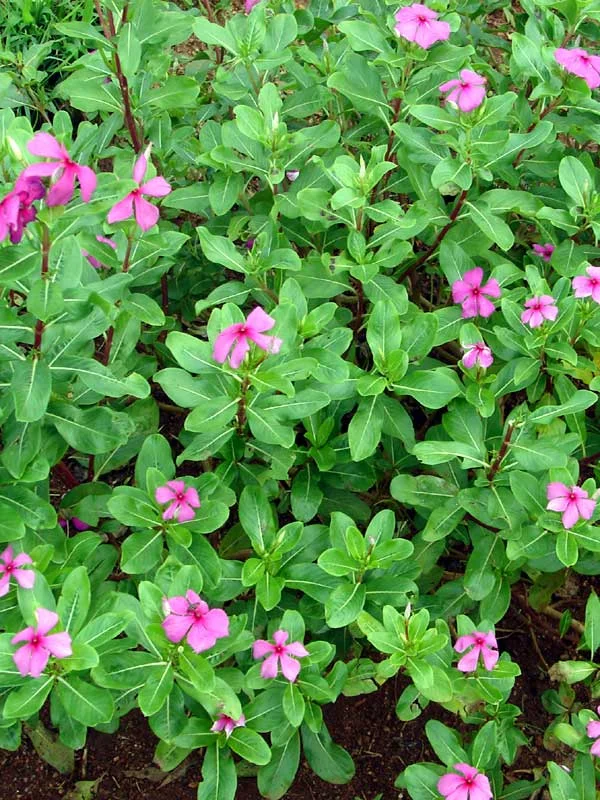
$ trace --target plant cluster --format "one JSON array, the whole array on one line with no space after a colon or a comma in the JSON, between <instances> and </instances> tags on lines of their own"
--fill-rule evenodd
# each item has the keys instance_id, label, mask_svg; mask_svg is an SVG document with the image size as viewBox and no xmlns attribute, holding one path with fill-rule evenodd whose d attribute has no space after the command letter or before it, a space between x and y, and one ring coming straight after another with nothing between
<instances>
[{"instance_id":1,"label":"plant cluster","mask_svg":"<svg viewBox=\"0 0 600 800\"><path fill-rule=\"evenodd\" d=\"M323 705L371 691L400 673L406 682L395 712L406 722L437 705L457 716L456 731L432 718L425 727L434 761L408 765L396 782L414 800L520 800L547 785L552 800L594 799L599 772L600 599L587 590L583 623L551 607L552 595L568 582L600 575L598 487L600 359L600 168L597 161L600 13L594 0L521 0L520 6L464 0L398 5L380 0L313 0L300 8L289 0L247 0L242 13L205 5L186 10L159 0L97 0L78 16L65 12L50 31L72 57L49 75L43 63L54 41L32 46L26 65L5 50L0 85L0 424L0 747L18 749L23 725L42 729L41 711L66 748L84 748L88 728L114 733L124 715L138 707L158 739L155 760L166 771L202 750L199 800L234 798L238 773L252 765L261 795L277 800L291 787L302 756L326 782L350 782L356 766L324 722ZM506 776L529 741L512 689L521 669L495 634L516 596L559 617L561 634L574 625L587 658L554 665L543 705L553 718L545 740L570 752L515 783Z\"/></svg>"}]
</instances>

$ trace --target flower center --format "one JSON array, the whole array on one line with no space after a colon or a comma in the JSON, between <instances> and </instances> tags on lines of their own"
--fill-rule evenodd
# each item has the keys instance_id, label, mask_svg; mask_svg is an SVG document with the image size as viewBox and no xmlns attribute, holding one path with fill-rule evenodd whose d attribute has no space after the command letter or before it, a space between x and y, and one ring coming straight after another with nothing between
<instances>
[{"instance_id":1,"label":"flower center","mask_svg":"<svg viewBox=\"0 0 600 800\"><path fill-rule=\"evenodd\" d=\"M285 650L283 646L281 645L276 645L275 648L275 653L280 656L284 654L285 652Z\"/></svg>"},{"instance_id":2,"label":"flower center","mask_svg":"<svg viewBox=\"0 0 600 800\"><path fill-rule=\"evenodd\" d=\"M204 615L200 608L194 608L192 611L193 617L194 615L195 620L199 621L200 620L204 617Z\"/></svg>"},{"instance_id":3,"label":"flower center","mask_svg":"<svg viewBox=\"0 0 600 800\"><path fill-rule=\"evenodd\" d=\"M40 636L36 634L31 638L30 643L33 647L38 647L40 644Z\"/></svg>"},{"instance_id":4,"label":"flower center","mask_svg":"<svg viewBox=\"0 0 600 800\"><path fill-rule=\"evenodd\" d=\"M424 16L418 16L417 20L419 24L427 24L428 22L428 18Z\"/></svg>"},{"instance_id":5,"label":"flower center","mask_svg":"<svg viewBox=\"0 0 600 800\"><path fill-rule=\"evenodd\" d=\"M468 82L464 81L460 81L460 88L463 89L467 89L471 86L470 85Z\"/></svg>"},{"instance_id":6,"label":"flower center","mask_svg":"<svg viewBox=\"0 0 600 800\"><path fill-rule=\"evenodd\" d=\"M472 295L476 297L480 295L481 293L481 291L479 287L473 287L472 290Z\"/></svg>"},{"instance_id":7,"label":"flower center","mask_svg":"<svg viewBox=\"0 0 600 800\"><path fill-rule=\"evenodd\" d=\"M465 782L469 787L472 786L473 782L473 779L471 778L467 778L466 777Z\"/></svg>"},{"instance_id":8,"label":"flower center","mask_svg":"<svg viewBox=\"0 0 600 800\"><path fill-rule=\"evenodd\" d=\"M577 500L577 496L574 492L570 492L568 496L569 501L573 502Z\"/></svg>"},{"instance_id":9,"label":"flower center","mask_svg":"<svg viewBox=\"0 0 600 800\"><path fill-rule=\"evenodd\" d=\"M590 278L589 280L592 287L595 287L599 285L600 283L600 281L596 278Z\"/></svg>"},{"instance_id":10,"label":"flower center","mask_svg":"<svg viewBox=\"0 0 600 800\"><path fill-rule=\"evenodd\" d=\"M484 637L475 637L475 644L479 646L483 646L485 644L485 640Z\"/></svg>"},{"instance_id":11,"label":"flower center","mask_svg":"<svg viewBox=\"0 0 600 800\"><path fill-rule=\"evenodd\" d=\"M180 491L178 492L176 492L175 498L177 501L178 502L183 502L185 499L184 493Z\"/></svg>"},{"instance_id":12,"label":"flower center","mask_svg":"<svg viewBox=\"0 0 600 800\"><path fill-rule=\"evenodd\" d=\"M4 572L10 574L14 571L14 565L11 563L7 563L4 568Z\"/></svg>"}]
</instances>

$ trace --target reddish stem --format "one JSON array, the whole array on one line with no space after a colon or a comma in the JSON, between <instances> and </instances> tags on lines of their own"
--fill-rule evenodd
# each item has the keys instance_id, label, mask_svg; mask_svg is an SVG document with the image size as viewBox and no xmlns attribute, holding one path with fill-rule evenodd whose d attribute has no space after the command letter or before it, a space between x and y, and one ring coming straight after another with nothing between
<instances>
[{"instance_id":1,"label":"reddish stem","mask_svg":"<svg viewBox=\"0 0 600 800\"><path fill-rule=\"evenodd\" d=\"M63 461L59 461L54 467L54 468L59 474L64 483L71 489L79 485L78 480L74 476L71 471Z\"/></svg>"},{"instance_id":2,"label":"reddish stem","mask_svg":"<svg viewBox=\"0 0 600 800\"><path fill-rule=\"evenodd\" d=\"M42 223L42 256L41 273L42 279L47 275L49 268L50 239L48 229L46 225ZM33 347L37 352L41 349L43 334L45 326L43 321L38 319L35 326Z\"/></svg>"},{"instance_id":3,"label":"reddish stem","mask_svg":"<svg viewBox=\"0 0 600 800\"><path fill-rule=\"evenodd\" d=\"M507 427L507 429L503 441L496 457L487 475L488 480L491 482L494 478L500 467L503 460L506 456L515 427L511 422Z\"/></svg>"},{"instance_id":4,"label":"reddish stem","mask_svg":"<svg viewBox=\"0 0 600 800\"><path fill-rule=\"evenodd\" d=\"M167 275L163 274L161 277L161 291L162 309L165 316L169 314L168 291L168 284Z\"/></svg>"},{"instance_id":5,"label":"reddish stem","mask_svg":"<svg viewBox=\"0 0 600 800\"><path fill-rule=\"evenodd\" d=\"M421 256L415 263L406 269L398 279L400 280L408 270L415 271L424 263L429 259L441 243L458 217L467 197L467 190L463 190L459 196L454 208L450 214L449 221L440 231L433 243Z\"/></svg>"},{"instance_id":6,"label":"reddish stem","mask_svg":"<svg viewBox=\"0 0 600 800\"><path fill-rule=\"evenodd\" d=\"M560 102L560 98L557 98L555 101L551 102L548 106L540 115L537 121L534 121L527 129L526 133L531 132L539 122L545 118L551 111L555 109ZM525 147L519 151L513 162L513 168L516 168L520 163L523 157L525 152Z\"/></svg>"}]
</instances>

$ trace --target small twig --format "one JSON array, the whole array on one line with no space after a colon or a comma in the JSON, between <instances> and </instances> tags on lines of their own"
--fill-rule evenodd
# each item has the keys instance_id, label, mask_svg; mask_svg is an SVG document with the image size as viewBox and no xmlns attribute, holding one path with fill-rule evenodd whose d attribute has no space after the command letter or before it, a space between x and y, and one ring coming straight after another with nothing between
<instances>
[{"instance_id":1,"label":"small twig","mask_svg":"<svg viewBox=\"0 0 600 800\"><path fill-rule=\"evenodd\" d=\"M509 423L502 443L495 459L491 466L486 478L491 482L494 478L500 467L503 460L506 456L515 427L514 423Z\"/></svg>"},{"instance_id":2,"label":"small twig","mask_svg":"<svg viewBox=\"0 0 600 800\"><path fill-rule=\"evenodd\" d=\"M456 220L467 198L467 190L463 190L459 196L457 201L449 217L449 222L441 229L433 243L414 264L409 267L399 276L398 281L402 278L407 271L412 270L416 270L426 262L436 250L443 240Z\"/></svg>"},{"instance_id":3,"label":"small twig","mask_svg":"<svg viewBox=\"0 0 600 800\"><path fill-rule=\"evenodd\" d=\"M543 613L548 616L552 618L560 621L563 617L563 613L553 607L549 605L540 609L541 613ZM583 624L579 621L572 618L570 621L570 627L582 636L585 632L585 628Z\"/></svg>"}]
</instances>

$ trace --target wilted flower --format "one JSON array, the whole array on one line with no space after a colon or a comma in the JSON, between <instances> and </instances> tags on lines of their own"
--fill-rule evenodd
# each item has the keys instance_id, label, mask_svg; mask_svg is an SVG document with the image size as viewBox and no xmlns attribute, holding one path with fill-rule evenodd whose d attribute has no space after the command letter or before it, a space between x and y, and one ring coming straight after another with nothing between
<instances>
[{"instance_id":1,"label":"wilted flower","mask_svg":"<svg viewBox=\"0 0 600 800\"><path fill-rule=\"evenodd\" d=\"M69 519L63 518L59 518L58 522L60 526L65 530L70 524L79 532L87 530L91 527L82 520L76 517L70 517Z\"/></svg>"},{"instance_id":2,"label":"wilted flower","mask_svg":"<svg viewBox=\"0 0 600 800\"><path fill-rule=\"evenodd\" d=\"M67 631L48 635L49 631L57 625L59 618L55 612L39 607L35 612L37 627L28 627L17 634L11 639L11 644L26 642L24 646L17 650L13 655L16 666L22 676L39 677L44 670L51 655L57 658L64 658L72 655L71 638Z\"/></svg>"},{"instance_id":3,"label":"wilted flower","mask_svg":"<svg viewBox=\"0 0 600 800\"><path fill-rule=\"evenodd\" d=\"M590 753L595 756L600 756L600 720L589 721L586 727L586 732L589 737L595 740L590 749ZM600 715L600 706L598 706L597 711Z\"/></svg>"},{"instance_id":4,"label":"wilted flower","mask_svg":"<svg viewBox=\"0 0 600 800\"><path fill-rule=\"evenodd\" d=\"M213 732L225 732L227 739L229 737L235 728L245 726L246 720L244 714L243 714L236 720L229 716L221 713L210 729Z\"/></svg>"},{"instance_id":5,"label":"wilted flower","mask_svg":"<svg viewBox=\"0 0 600 800\"><path fill-rule=\"evenodd\" d=\"M485 91L486 78L475 72L464 68L460 73L460 78L451 80L439 86L439 90L444 93L449 92L446 98L446 102L455 104L462 112L469 112L481 105L485 98L486 90Z\"/></svg>"},{"instance_id":6,"label":"wilted flower","mask_svg":"<svg viewBox=\"0 0 600 800\"><path fill-rule=\"evenodd\" d=\"M532 248L536 254L542 258L545 262L549 262L556 247L551 243L547 243L545 244L533 244Z\"/></svg>"},{"instance_id":7,"label":"wilted flower","mask_svg":"<svg viewBox=\"0 0 600 800\"><path fill-rule=\"evenodd\" d=\"M34 155L54 159L52 162L39 162L26 167L21 177L25 179L36 177L59 176L57 181L52 185L46 198L47 206L65 205L73 198L75 178L79 181L83 201L88 203L96 187L97 180L94 171L89 167L78 164L72 161L66 149L50 134L43 132L38 132L28 144L28 150Z\"/></svg>"},{"instance_id":8,"label":"wilted flower","mask_svg":"<svg viewBox=\"0 0 600 800\"><path fill-rule=\"evenodd\" d=\"M267 353L278 353L283 341L276 337L263 335L263 332L271 329L275 324L275 320L265 313L261 307L256 307L248 316L244 323L237 323L228 327L218 335L214 345L213 358L219 363L224 363L232 347L233 351L229 358L229 363L232 368L237 369L244 359L249 350L251 341Z\"/></svg>"},{"instance_id":9,"label":"wilted flower","mask_svg":"<svg viewBox=\"0 0 600 800\"><path fill-rule=\"evenodd\" d=\"M586 269L587 276L578 276L573 278L572 282L575 298L582 298L591 296L596 303L600 303L600 267L588 266Z\"/></svg>"},{"instance_id":10,"label":"wilted flower","mask_svg":"<svg viewBox=\"0 0 600 800\"><path fill-rule=\"evenodd\" d=\"M449 773L441 777L437 785L438 792L447 800L492 800L493 796L488 778L473 767L464 763L454 764L453 769L462 774Z\"/></svg>"},{"instance_id":11,"label":"wilted flower","mask_svg":"<svg viewBox=\"0 0 600 800\"><path fill-rule=\"evenodd\" d=\"M596 501L588 496L588 492L577 486L568 486L559 482L552 482L547 485L547 496L548 502L546 509L562 513L562 524L567 529L572 528L580 518L588 520L592 517L596 506Z\"/></svg>"},{"instance_id":12,"label":"wilted flower","mask_svg":"<svg viewBox=\"0 0 600 800\"><path fill-rule=\"evenodd\" d=\"M290 170L285 173L288 180L288 181L293 182L298 178L300 174L300 170Z\"/></svg>"},{"instance_id":13,"label":"wilted flower","mask_svg":"<svg viewBox=\"0 0 600 800\"><path fill-rule=\"evenodd\" d=\"M484 296L499 298L501 294L500 286L495 279L491 279L482 286L483 274L483 268L477 267L466 272L461 279L454 282L452 286L452 295L454 302L462 304L462 318L469 318L478 316L489 317L495 310L495 305Z\"/></svg>"},{"instance_id":14,"label":"wilted flower","mask_svg":"<svg viewBox=\"0 0 600 800\"><path fill-rule=\"evenodd\" d=\"M146 173L151 148L150 144L136 161L133 170L133 179L139 186L126 195L124 199L115 204L110 210L107 217L109 223L119 222L127 219L134 215L141 230L146 231L158 222L159 214L159 209L144 199L143 195L154 197L164 197L171 192L170 184L162 177L155 177L145 183L141 183Z\"/></svg>"},{"instance_id":15,"label":"wilted flower","mask_svg":"<svg viewBox=\"0 0 600 800\"><path fill-rule=\"evenodd\" d=\"M273 635L273 644L266 640L256 640L253 646L253 656L256 660L267 656L261 666L261 676L266 679L277 677L279 666L284 677L291 682L295 681L301 669L300 663L291 656L300 657L308 656L308 652L300 642L286 643L290 633L283 630L277 630Z\"/></svg>"},{"instance_id":16,"label":"wilted flower","mask_svg":"<svg viewBox=\"0 0 600 800\"><path fill-rule=\"evenodd\" d=\"M13 190L0 201L0 242L9 236L11 243L16 244L21 241L25 226L36 218L36 210L32 205L34 201L44 196L45 189L41 180L35 177L24 177L20 175L17 179Z\"/></svg>"},{"instance_id":17,"label":"wilted flower","mask_svg":"<svg viewBox=\"0 0 600 800\"><path fill-rule=\"evenodd\" d=\"M540 327L545 320L554 321L558 314L558 308L556 307L554 298L549 295L544 295L540 296L535 296L529 299L525 303L525 310L521 315L521 320L524 324L528 324L532 328Z\"/></svg>"},{"instance_id":18,"label":"wilted flower","mask_svg":"<svg viewBox=\"0 0 600 800\"><path fill-rule=\"evenodd\" d=\"M168 481L166 485L156 489L155 496L156 500L159 504L170 503L162 515L165 520L175 519L179 522L187 522L193 519L195 515L194 509L201 507L200 500L196 489L192 487L186 488L184 482L180 480Z\"/></svg>"},{"instance_id":19,"label":"wilted flower","mask_svg":"<svg viewBox=\"0 0 600 800\"><path fill-rule=\"evenodd\" d=\"M450 31L449 23L438 20L438 13L419 3L400 8L395 15L396 22L395 31L399 36L409 41L414 42L422 48L427 49L437 42L449 39Z\"/></svg>"},{"instance_id":20,"label":"wilted flower","mask_svg":"<svg viewBox=\"0 0 600 800\"><path fill-rule=\"evenodd\" d=\"M491 349L482 341L474 344L465 346L465 354L462 360L464 367L471 368L476 365L485 368L489 367L494 361Z\"/></svg>"},{"instance_id":21,"label":"wilted flower","mask_svg":"<svg viewBox=\"0 0 600 800\"><path fill-rule=\"evenodd\" d=\"M484 632L474 631L473 633L459 637L454 646L455 652L462 653L469 647L473 648L461 658L457 665L458 670L465 672L472 672L476 670L481 655L485 668L489 671L493 670L498 660L499 656L497 649L497 642L493 632Z\"/></svg>"},{"instance_id":22,"label":"wilted flower","mask_svg":"<svg viewBox=\"0 0 600 800\"><path fill-rule=\"evenodd\" d=\"M554 51L555 60L568 72L582 78L588 85L590 89L597 88L600 84L600 56L590 54L585 50L581 48L573 48L571 49L559 48Z\"/></svg>"},{"instance_id":23,"label":"wilted flower","mask_svg":"<svg viewBox=\"0 0 600 800\"><path fill-rule=\"evenodd\" d=\"M89 262L94 268L98 269L106 266L103 264L96 258L90 254L86 250L82 250L82 254ZM96 240L101 243L106 244L114 250L118 249L117 248L117 244L112 240L108 238L101 235L96 235Z\"/></svg>"},{"instance_id":24,"label":"wilted flower","mask_svg":"<svg viewBox=\"0 0 600 800\"><path fill-rule=\"evenodd\" d=\"M173 642L179 642L187 635L187 642L195 653L199 653L207 650L214 646L217 640L229 636L229 620L227 615L222 609L212 609L192 590L188 590L184 596L177 596L165 600L165 608L169 612L162 624L166 637Z\"/></svg>"},{"instance_id":25,"label":"wilted flower","mask_svg":"<svg viewBox=\"0 0 600 800\"><path fill-rule=\"evenodd\" d=\"M245 14L249 14L252 10L261 0L245 0L244 6Z\"/></svg>"},{"instance_id":26,"label":"wilted flower","mask_svg":"<svg viewBox=\"0 0 600 800\"><path fill-rule=\"evenodd\" d=\"M35 581L35 575L32 569L23 569L23 565L33 563L31 557L25 553L21 553L15 556L12 546L8 546L0 555L0 598L9 592L11 576L22 588L31 589Z\"/></svg>"}]
</instances>

